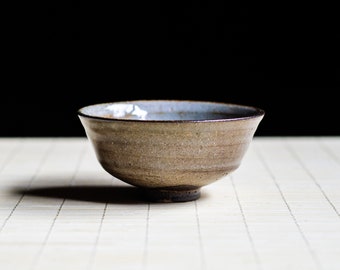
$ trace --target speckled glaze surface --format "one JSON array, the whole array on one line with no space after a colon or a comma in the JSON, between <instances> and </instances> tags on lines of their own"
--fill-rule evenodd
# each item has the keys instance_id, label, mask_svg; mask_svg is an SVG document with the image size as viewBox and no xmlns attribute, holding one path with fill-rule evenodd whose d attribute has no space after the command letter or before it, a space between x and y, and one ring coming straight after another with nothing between
<instances>
[{"instance_id":1,"label":"speckled glaze surface","mask_svg":"<svg viewBox=\"0 0 340 270\"><path fill-rule=\"evenodd\" d=\"M79 109L78 114L86 134L94 149L99 162L104 169L113 176L127 183L142 189L149 200L161 202L174 202L195 200L200 197L201 187L212 183L231 173L239 167L259 124L264 116L264 111L254 107L241 105L203 101L174 100L136 100L90 105Z\"/></svg>"}]
</instances>

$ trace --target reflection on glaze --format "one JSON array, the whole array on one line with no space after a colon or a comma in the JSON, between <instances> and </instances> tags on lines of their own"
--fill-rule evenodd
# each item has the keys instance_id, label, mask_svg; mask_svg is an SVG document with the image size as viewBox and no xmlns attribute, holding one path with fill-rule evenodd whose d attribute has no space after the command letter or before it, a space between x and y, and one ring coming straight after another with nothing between
<instances>
[{"instance_id":1,"label":"reflection on glaze","mask_svg":"<svg viewBox=\"0 0 340 270\"><path fill-rule=\"evenodd\" d=\"M115 105L110 105L106 107L106 110L108 110L112 112L112 117L121 118L130 118L145 119L147 114L147 111L140 109L137 105L131 104L113 104Z\"/></svg>"}]
</instances>

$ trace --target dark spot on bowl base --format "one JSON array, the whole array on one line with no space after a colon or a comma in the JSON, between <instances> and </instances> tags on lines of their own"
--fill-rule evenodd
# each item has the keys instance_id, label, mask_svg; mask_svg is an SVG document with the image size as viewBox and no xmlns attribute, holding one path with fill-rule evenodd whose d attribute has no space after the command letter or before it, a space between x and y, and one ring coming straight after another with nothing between
<instances>
[{"instance_id":1,"label":"dark spot on bowl base","mask_svg":"<svg viewBox=\"0 0 340 270\"><path fill-rule=\"evenodd\" d=\"M154 188L156 189L143 189L143 196L144 194L146 200L153 202L160 202L164 203L171 202L184 202L196 200L201 196L200 188L197 188L188 190L184 190L164 189L158 189Z\"/></svg>"}]
</instances>

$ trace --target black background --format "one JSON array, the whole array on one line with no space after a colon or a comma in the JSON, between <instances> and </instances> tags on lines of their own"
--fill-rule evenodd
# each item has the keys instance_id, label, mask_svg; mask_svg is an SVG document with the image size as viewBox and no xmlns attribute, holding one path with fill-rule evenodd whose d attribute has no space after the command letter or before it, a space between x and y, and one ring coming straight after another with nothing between
<instances>
[{"instance_id":1,"label":"black background","mask_svg":"<svg viewBox=\"0 0 340 270\"><path fill-rule=\"evenodd\" d=\"M0 105L1 119L0 136L85 136L84 132L77 115L77 110L82 106L102 102L139 99L184 99L229 102L255 106L265 109L266 114L256 133L260 136L340 135L339 88L339 22L337 9L329 4L285 2L265 3L233 1L51 1L34 6L16 6L14 17L5 22L8 38L3 38L3 45L7 45L3 53L3 80Z\"/></svg>"}]
</instances>

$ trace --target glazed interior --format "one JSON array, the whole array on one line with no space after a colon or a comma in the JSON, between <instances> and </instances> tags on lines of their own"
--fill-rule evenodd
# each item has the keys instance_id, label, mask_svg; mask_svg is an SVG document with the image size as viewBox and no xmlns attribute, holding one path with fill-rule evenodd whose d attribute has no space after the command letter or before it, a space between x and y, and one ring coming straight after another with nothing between
<instances>
[{"instance_id":1,"label":"glazed interior","mask_svg":"<svg viewBox=\"0 0 340 270\"><path fill-rule=\"evenodd\" d=\"M215 102L172 100L154 100L150 101L146 100L136 100L138 101L117 102L97 104L84 107L79 110L79 115L95 118L131 120L162 121L198 121L211 120L234 119L246 118L259 116L263 114L262 110L254 107L241 105Z\"/></svg>"}]
</instances>

